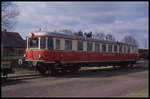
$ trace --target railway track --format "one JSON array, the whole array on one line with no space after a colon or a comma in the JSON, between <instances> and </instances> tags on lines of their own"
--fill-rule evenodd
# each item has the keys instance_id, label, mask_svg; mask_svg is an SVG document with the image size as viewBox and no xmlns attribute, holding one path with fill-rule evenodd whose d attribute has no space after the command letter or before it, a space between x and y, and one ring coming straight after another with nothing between
<instances>
[{"instance_id":1,"label":"railway track","mask_svg":"<svg viewBox=\"0 0 150 99\"><path fill-rule=\"evenodd\" d=\"M2 78L2 82L9 82L21 80L31 79L40 78L42 76L38 73L28 73L30 74L24 73L26 74L18 74L14 76L10 76L7 78Z\"/></svg>"},{"instance_id":2,"label":"railway track","mask_svg":"<svg viewBox=\"0 0 150 99\"><path fill-rule=\"evenodd\" d=\"M52 77L50 75L46 74L47 75L42 75L39 73L32 71L34 72L19 73L21 74L18 73L14 75L14 74L9 76L6 80L6 78L2 78L2 81L3 83L17 81L21 80L36 79L46 77ZM81 75L79 74L83 75L82 74L94 73L95 71L95 73L99 71L103 71L101 70L106 71L110 71L114 69L110 67L111 68L102 68L96 69L92 70L94 69L89 69L85 70L83 69L77 73L73 74L71 74L72 76L77 75ZM140 67L144 66L142 67L146 66L148 68L147 64L148 66L148 61L138 61L135 65L135 67ZM63 75L58 76L60 77ZM64 74L63 76L65 76Z\"/></svg>"}]
</instances>

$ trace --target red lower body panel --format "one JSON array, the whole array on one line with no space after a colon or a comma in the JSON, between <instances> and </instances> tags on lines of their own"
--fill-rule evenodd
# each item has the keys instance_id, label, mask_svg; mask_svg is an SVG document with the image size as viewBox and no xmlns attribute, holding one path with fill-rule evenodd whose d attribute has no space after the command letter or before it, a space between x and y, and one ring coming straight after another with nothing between
<instances>
[{"instance_id":1,"label":"red lower body panel","mask_svg":"<svg viewBox=\"0 0 150 99\"><path fill-rule=\"evenodd\" d=\"M77 52L69 51L71 52L67 51L69 52L65 51L67 52L61 51L46 51L42 50L38 51L34 51L28 50L30 51L26 51L26 60L30 61L34 61L38 60L36 61L43 60L45 62L53 62L57 61L66 62L95 62L112 61L116 61L135 60L137 59L137 54L125 54L121 53L123 54L115 53L98 53L90 52L92 53L88 52Z\"/></svg>"}]
</instances>

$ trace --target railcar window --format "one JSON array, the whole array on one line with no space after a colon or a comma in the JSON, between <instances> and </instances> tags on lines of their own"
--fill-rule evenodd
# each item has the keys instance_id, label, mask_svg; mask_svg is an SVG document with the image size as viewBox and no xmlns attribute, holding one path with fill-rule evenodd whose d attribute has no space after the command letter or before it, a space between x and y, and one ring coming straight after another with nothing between
<instances>
[{"instance_id":1,"label":"railcar window","mask_svg":"<svg viewBox=\"0 0 150 99\"><path fill-rule=\"evenodd\" d=\"M92 43L88 42L87 45L87 51L92 51Z\"/></svg>"},{"instance_id":2,"label":"railcar window","mask_svg":"<svg viewBox=\"0 0 150 99\"><path fill-rule=\"evenodd\" d=\"M136 53L136 47L134 47L134 53Z\"/></svg>"},{"instance_id":3,"label":"railcar window","mask_svg":"<svg viewBox=\"0 0 150 99\"><path fill-rule=\"evenodd\" d=\"M138 51L137 47L135 47L135 53L139 52Z\"/></svg>"},{"instance_id":4,"label":"railcar window","mask_svg":"<svg viewBox=\"0 0 150 99\"><path fill-rule=\"evenodd\" d=\"M133 53L135 53L135 47L133 47Z\"/></svg>"},{"instance_id":5,"label":"railcar window","mask_svg":"<svg viewBox=\"0 0 150 99\"><path fill-rule=\"evenodd\" d=\"M112 52L112 45L108 45L108 52Z\"/></svg>"},{"instance_id":6,"label":"railcar window","mask_svg":"<svg viewBox=\"0 0 150 99\"><path fill-rule=\"evenodd\" d=\"M122 53L122 45L120 45L119 48L119 52Z\"/></svg>"},{"instance_id":7,"label":"railcar window","mask_svg":"<svg viewBox=\"0 0 150 99\"><path fill-rule=\"evenodd\" d=\"M45 49L46 47L46 39L44 38L40 38L40 47L41 49Z\"/></svg>"},{"instance_id":8,"label":"railcar window","mask_svg":"<svg viewBox=\"0 0 150 99\"><path fill-rule=\"evenodd\" d=\"M68 50L72 50L72 41L70 40L65 40L65 49Z\"/></svg>"},{"instance_id":9,"label":"railcar window","mask_svg":"<svg viewBox=\"0 0 150 99\"><path fill-rule=\"evenodd\" d=\"M83 42L82 41L78 41L78 50L81 51L83 50Z\"/></svg>"},{"instance_id":10,"label":"railcar window","mask_svg":"<svg viewBox=\"0 0 150 99\"><path fill-rule=\"evenodd\" d=\"M48 38L48 49L53 49L53 39L52 38Z\"/></svg>"},{"instance_id":11,"label":"railcar window","mask_svg":"<svg viewBox=\"0 0 150 99\"><path fill-rule=\"evenodd\" d=\"M40 38L29 38L28 41L29 48L38 48L39 42L38 43L39 39Z\"/></svg>"},{"instance_id":12,"label":"railcar window","mask_svg":"<svg viewBox=\"0 0 150 99\"><path fill-rule=\"evenodd\" d=\"M133 47L133 53L135 53L135 47Z\"/></svg>"},{"instance_id":13,"label":"railcar window","mask_svg":"<svg viewBox=\"0 0 150 99\"><path fill-rule=\"evenodd\" d=\"M102 46L102 52L106 52L106 45L104 43Z\"/></svg>"},{"instance_id":14,"label":"railcar window","mask_svg":"<svg viewBox=\"0 0 150 99\"><path fill-rule=\"evenodd\" d=\"M130 53L130 46L127 47L127 52Z\"/></svg>"},{"instance_id":15,"label":"railcar window","mask_svg":"<svg viewBox=\"0 0 150 99\"><path fill-rule=\"evenodd\" d=\"M138 53L136 51L136 47L134 47L134 53Z\"/></svg>"},{"instance_id":16,"label":"railcar window","mask_svg":"<svg viewBox=\"0 0 150 99\"><path fill-rule=\"evenodd\" d=\"M100 50L100 45L99 44L95 44L95 52L99 52Z\"/></svg>"},{"instance_id":17,"label":"railcar window","mask_svg":"<svg viewBox=\"0 0 150 99\"><path fill-rule=\"evenodd\" d=\"M56 49L60 49L60 40L58 39L56 39Z\"/></svg>"},{"instance_id":18,"label":"railcar window","mask_svg":"<svg viewBox=\"0 0 150 99\"><path fill-rule=\"evenodd\" d=\"M130 49L130 53L133 53L133 47L131 45Z\"/></svg>"},{"instance_id":19,"label":"railcar window","mask_svg":"<svg viewBox=\"0 0 150 99\"><path fill-rule=\"evenodd\" d=\"M124 46L124 53L126 53L126 46Z\"/></svg>"},{"instance_id":20,"label":"railcar window","mask_svg":"<svg viewBox=\"0 0 150 99\"><path fill-rule=\"evenodd\" d=\"M114 45L114 52L117 52L117 45Z\"/></svg>"},{"instance_id":21,"label":"railcar window","mask_svg":"<svg viewBox=\"0 0 150 99\"><path fill-rule=\"evenodd\" d=\"M135 47L133 47L133 53L135 53Z\"/></svg>"},{"instance_id":22,"label":"railcar window","mask_svg":"<svg viewBox=\"0 0 150 99\"><path fill-rule=\"evenodd\" d=\"M125 53L125 47L126 46L122 45L122 53Z\"/></svg>"}]
</instances>

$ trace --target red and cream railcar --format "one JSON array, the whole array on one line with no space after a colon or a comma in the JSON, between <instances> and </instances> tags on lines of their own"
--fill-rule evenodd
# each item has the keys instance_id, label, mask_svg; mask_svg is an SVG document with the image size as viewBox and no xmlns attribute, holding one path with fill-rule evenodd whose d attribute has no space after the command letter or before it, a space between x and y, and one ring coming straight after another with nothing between
<instances>
[{"instance_id":1,"label":"red and cream railcar","mask_svg":"<svg viewBox=\"0 0 150 99\"><path fill-rule=\"evenodd\" d=\"M109 66L107 65L120 66L133 65L136 61L138 57L138 50L137 46L133 45L125 44L126 43L113 42L103 41L90 38L68 35L59 33L45 32L37 32L35 33L31 33L26 37L27 41L27 46L25 56L26 61L30 61L35 65L36 65L38 70L40 73L44 73L47 71L57 72L58 71L74 71L78 70L82 66Z\"/></svg>"}]
</instances>

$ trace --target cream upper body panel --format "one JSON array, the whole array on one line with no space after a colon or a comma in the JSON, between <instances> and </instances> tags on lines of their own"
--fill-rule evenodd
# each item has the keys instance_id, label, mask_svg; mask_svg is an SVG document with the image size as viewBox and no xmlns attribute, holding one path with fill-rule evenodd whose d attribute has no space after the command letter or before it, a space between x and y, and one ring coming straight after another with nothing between
<instances>
[{"instance_id":1,"label":"cream upper body panel","mask_svg":"<svg viewBox=\"0 0 150 99\"><path fill-rule=\"evenodd\" d=\"M49 36L53 38L53 49L56 50L56 39L59 39L60 41L60 49L58 50L65 50L66 45L65 44L65 40L70 40L72 43L71 42L72 46L71 51L79 51L78 48L78 41L82 41L83 43L83 50L80 51L87 51L87 44L89 41L92 42L92 51L90 52L95 52L95 44L99 44L99 52L102 53L102 46L103 42L101 40L100 42L98 41L95 42L94 39L91 38L77 37L70 35L66 35L65 37L65 34L62 34L50 32L36 32L34 33L29 33L28 37L37 36ZM112 53L138 53L138 48L134 46L135 47L133 47L129 45L123 45L125 44L120 45L123 46L120 48L120 46L118 43L111 43L109 44L109 41L108 43L104 41L106 46L106 53L110 53L108 49L108 45L111 45L112 45L111 52ZM114 46L117 45L117 52L114 51ZM27 42L27 49L29 45L28 44ZM71 38L72 36L72 39L69 39L67 38ZM46 39L46 43L47 45L47 41ZM39 41L39 45L40 47L40 43ZM28 38L27 41L28 43ZM46 47L47 49L47 46Z\"/></svg>"}]
</instances>

